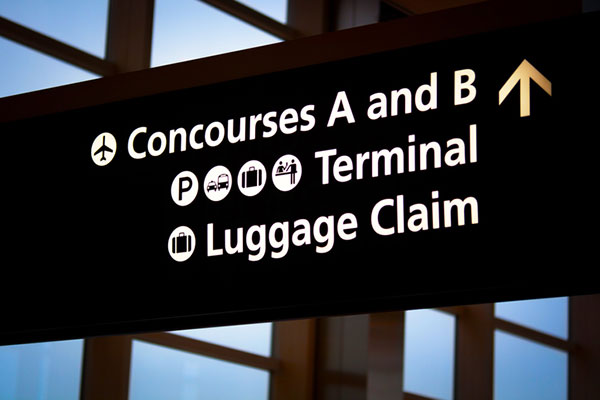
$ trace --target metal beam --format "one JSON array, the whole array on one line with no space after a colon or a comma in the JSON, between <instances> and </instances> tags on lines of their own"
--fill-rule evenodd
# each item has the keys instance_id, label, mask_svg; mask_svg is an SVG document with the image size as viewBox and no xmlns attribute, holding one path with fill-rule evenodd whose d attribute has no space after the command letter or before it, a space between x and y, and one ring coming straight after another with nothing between
<instances>
[{"instance_id":1,"label":"metal beam","mask_svg":"<svg viewBox=\"0 0 600 400\"><path fill-rule=\"evenodd\" d=\"M488 0L430 0L426 1L420 0L384 0L386 3L408 15L415 15L438 11L472 4L482 2Z\"/></svg>"},{"instance_id":2,"label":"metal beam","mask_svg":"<svg viewBox=\"0 0 600 400\"><path fill-rule=\"evenodd\" d=\"M403 385L404 341L404 327L405 315L404 311L370 314L369 319L368 360L367 383L367 400L400 400L404 399Z\"/></svg>"},{"instance_id":3,"label":"metal beam","mask_svg":"<svg viewBox=\"0 0 600 400\"><path fill-rule=\"evenodd\" d=\"M102 400L106 399L117 400L128 400L130 369L131 347L132 342L130 336L114 336L110 337L89 338L85 340L80 399L85 400Z\"/></svg>"},{"instance_id":4,"label":"metal beam","mask_svg":"<svg viewBox=\"0 0 600 400\"><path fill-rule=\"evenodd\" d=\"M316 332L316 320L312 319L279 322L274 324L273 339L273 356L281 363L280 368L271 375L271 400L314 400L314 383Z\"/></svg>"},{"instance_id":5,"label":"metal beam","mask_svg":"<svg viewBox=\"0 0 600 400\"><path fill-rule=\"evenodd\" d=\"M569 341L546 334L533 329L498 318L496 318L494 322L495 328L521 337L544 344L548 346L567 351L572 350L572 345Z\"/></svg>"},{"instance_id":6,"label":"metal beam","mask_svg":"<svg viewBox=\"0 0 600 400\"><path fill-rule=\"evenodd\" d=\"M265 31L284 40L290 40L299 38L303 36L302 34L289 26L281 23L253 9L233 0L200 0L217 8L256 27Z\"/></svg>"},{"instance_id":7,"label":"metal beam","mask_svg":"<svg viewBox=\"0 0 600 400\"><path fill-rule=\"evenodd\" d=\"M566 14L551 8L538 8L535 13L520 13L495 2L485 2L466 7L458 8L351 29L289 41L162 67L149 69L131 74L124 74L100 80L93 80L66 87L61 87L0 99L0 121L9 121L116 101L253 76L332 61L464 36L558 17Z\"/></svg>"},{"instance_id":8,"label":"metal beam","mask_svg":"<svg viewBox=\"0 0 600 400\"><path fill-rule=\"evenodd\" d=\"M119 72L127 72L150 68L154 8L154 0L110 0L108 18L106 49L106 59L115 64Z\"/></svg>"},{"instance_id":9,"label":"metal beam","mask_svg":"<svg viewBox=\"0 0 600 400\"><path fill-rule=\"evenodd\" d=\"M455 379L454 398L464 400L493 399L493 363L494 341L494 304L484 304L482 305L464 306L463 311L456 320Z\"/></svg>"},{"instance_id":10,"label":"metal beam","mask_svg":"<svg viewBox=\"0 0 600 400\"><path fill-rule=\"evenodd\" d=\"M11 21L7 19L0 17L0 35L6 38L71 64L101 76L110 76L116 74L116 66L112 63L69 45Z\"/></svg>"},{"instance_id":11,"label":"metal beam","mask_svg":"<svg viewBox=\"0 0 600 400\"><path fill-rule=\"evenodd\" d=\"M594 295L576 296L569 298L569 320L570 340L574 346L573 350L569 355L569 399L576 400L599 399L600 395L600 348L600 294Z\"/></svg>"},{"instance_id":12,"label":"metal beam","mask_svg":"<svg viewBox=\"0 0 600 400\"><path fill-rule=\"evenodd\" d=\"M332 26L333 30L340 30L377 23L379 20L380 6L378 1L364 0L338 0L333 3L333 11Z\"/></svg>"},{"instance_id":13,"label":"metal beam","mask_svg":"<svg viewBox=\"0 0 600 400\"><path fill-rule=\"evenodd\" d=\"M287 25L298 32L305 36L320 34L330 30L329 14L332 0L288 0L287 5L288 3Z\"/></svg>"},{"instance_id":14,"label":"metal beam","mask_svg":"<svg viewBox=\"0 0 600 400\"><path fill-rule=\"evenodd\" d=\"M277 371L281 368L280 363L277 359L263 356L214 344L207 342L169 333L161 332L157 333L137 334L132 336L133 339L142 341L196 354L257 368L272 371Z\"/></svg>"}]
</instances>

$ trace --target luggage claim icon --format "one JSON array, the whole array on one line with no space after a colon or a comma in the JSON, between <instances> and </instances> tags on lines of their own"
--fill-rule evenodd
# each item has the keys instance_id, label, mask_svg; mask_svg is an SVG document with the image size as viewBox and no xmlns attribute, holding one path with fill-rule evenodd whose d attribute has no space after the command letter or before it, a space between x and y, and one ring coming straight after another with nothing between
<instances>
[{"instance_id":1,"label":"luggage claim icon","mask_svg":"<svg viewBox=\"0 0 600 400\"><path fill-rule=\"evenodd\" d=\"M237 181L240 192L246 196L251 197L256 195L264 188L266 180L266 170L263 164L260 161L252 160L245 163L239 170Z\"/></svg>"},{"instance_id":2,"label":"luggage claim icon","mask_svg":"<svg viewBox=\"0 0 600 400\"><path fill-rule=\"evenodd\" d=\"M247 197L253 197L260 193L265 186L269 176L263 163L257 160L251 160L244 163L237 173L237 185L240 192ZM299 159L292 155L288 154L279 158L273 166L271 177L274 186L280 191L287 192L296 187L302 175L302 167ZM231 190L233 184L231 171L221 164L213 167L206 173L203 184L204 193L209 200L216 202L224 200ZM200 186L196 175L190 171L182 171L174 179L171 184L171 196L175 204L179 206L187 206L194 202L199 191ZM196 243L194 232L188 226L178 226L170 235L168 241L168 250L171 257L178 262L186 261L192 256Z\"/></svg>"},{"instance_id":3,"label":"luggage claim icon","mask_svg":"<svg viewBox=\"0 0 600 400\"><path fill-rule=\"evenodd\" d=\"M196 241L195 236L192 230L186 226L180 226L173 231L169 237L168 246L169 253L174 260L180 262L188 260L194 252Z\"/></svg>"}]
</instances>

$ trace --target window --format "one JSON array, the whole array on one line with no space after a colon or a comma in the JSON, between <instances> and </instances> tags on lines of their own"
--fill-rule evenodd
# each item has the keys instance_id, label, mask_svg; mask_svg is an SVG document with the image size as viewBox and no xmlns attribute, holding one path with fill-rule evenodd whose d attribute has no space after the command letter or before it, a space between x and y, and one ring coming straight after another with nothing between
<instances>
[{"instance_id":1,"label":"window","mask_svg":"<svg viewBox=\"0 0 600 400\"><path fill-rule=\"evenodd\" d=\"M127 336L121 361L130 368L128 393L131 400L216 398L227 399L267 399L275 376L287 373L283 354L273 354L272 343L287 335L288 344L298 337L289 330L274 338L273 323L247 325L161 333L167 340L149 340L152 334ZM494 382L488 385L496 400L540 398L554 400L566 400L569 381L569 350L569 299L557 298L495 304L494 322L486 330L494 340L487 347L493 354L489 370ZM157 66L279 42L279 38L198 0L155 0L151 66ZM88 339L0 347L0 399L78 400L86 395L79 392L90 383L84 380L84 344ZM364 398L369 375L369 318L362 316L340 317L336 323L309 324L301 339L309 338L296 356L303 358L309 382L322 362L320 398ZM462 355L455 346L457 324L462 315L460 309L453 315L437 310L416 310L398 314L405 322L402 378L404 391L428 398L452 399L455 391L455 360ZM88 53L113 66L113 61L105 60L109 0L80 1L6 0L0 3L0 16ZM7 39L0 37L0 52L4 59L0 66L0 97L98 78L97 75ZM287 21L287 0L237 0L283 24ZM210 351L194 351L175 345L172 337L188 339L210 349L211 344L229 355L220 358ZM361 14L375 15L371 6L366 14L365 2L336 2L351 4L352 27L362 23ZM397 18L405 15L387 1L379 9L381 19ZM328 358L319 360L311 351L313 347L330 348ZM582 2L585 10L598 9L598 1L588 0ZM410 13L431 12L431 5L422 10L406 10ZM235 356L245 352L246 362ZM374 22L374 18L368 17L365 22ZM322 333L329 328L329 336ZM330 15L332 20L341 16Z\"/></svg>"},{"instance_id":2,"label":"window","mask_svg":"<svg viewBox=\"0 0 600 400\"><path fill-rule=\"evenodd\" d=\"M264 323L260 324L255 324L210 328L176 331L172 333L236 349L260 355L267 357L271 356L272 323Z\"/></svg>"},{"instance_id":3,"label":"window","mask_svg":"<svg viewBox=\"0 0 600 400\"><path fill-rule=\"evenodd\" d=\"M79 400L79 396L83 347L83 340L66 341L5 346L0 347L0 399L26 399L49 400L59 399L64 400Z\"/></svg>"},{"instance_id":4,"label":"window","mask_svg":"<svg viewBox=\"0 0 600 400\"><path fill-rule=\"evenodd\" d=\"M30 37L24 41L19 34L11 38L32 47L26 47L0 37L0 50L5 61L0 68L2 79L0 83L0 97L8 96L96 78L96 74L109 75L118 69L143 68L118 65L119 61L105 59L108 29L109 0L86 2L69 0L58 2L39 0L25 0L14 2L0 2L0 16L26 29L49 37L67 46L59 51L38 37L32 40L37 44L30 44ZM159 66L279 42L281 39L199 0L156 0L154 6L153 32L150 60L150 66ZM239 2L283 24L287 19L287 1L255 1L248 0ZM84 70L31 49L33 48L72 61L71 47L80 50L79 58ZM149 33L142 39L150 41L151 37Z\"/></svg>"},{"instance_id":5,"label":"window","mask_svg":"<svg viewBox=\"0 0 600 400\"><path fill-rule=\"evenodd\" d=\"M568 345L568 297L497 303L495 307L495 312L497 329L494 334L494 396L495 400L540 398L554 400L566 400L568 380L568 353L564 350Z\"/></svg>"},{"instance_id":6,"label":"window","mask_svg":"<svg viewBox=\"0 0 600 400\"><path fill-rule=\"evenodd\" d=\"M270 378L269 368L261 368L213 358L139 340L132 340L130 398L156 399L173 397L184 399L201 395L213 398L216 392L225 397L218 398L255 399L267 398ZM198 0L156 0L152 65L160 65L272 43L281 40ZM42 343L0 347L0 399L30 398L43 399L78 399L82 373L83 340L70 342ZM1 2L0 16L25 27L103 59L105 54L109 0L86 2L71 1L51 2L40 0L25 0L17 2ZM5 61L0 67L1 81L0 96L8 96L96 78L97 75L7 39L0 37L0 50ZM264 363L271 355L272 323L175 332L181 336L259 355ZM286 22L287 0L278 2L250 2L249 5L277 20Z\"/></svg>"},{"instance_id":7,"label":"window","mask_svg":"<svg viewBox=\"0 0 600 400\"><path fill-rule=\"evenodd\" d=\"M108 9L108 0L81 1L73 0L50 1L46 0L21 0L17 1L0 1L0 16L90 53L103 58L105 53Z\"/></svg>"},{"instance_id":8,"label":"window","mask_svg":"<svg viewBox=\"0 0 600 400\"><path fill-rule=\"evenodd\" d=\"M455 317L446 313L435 310L417 310L406 312L405 321L404 377L404 391L439 399L452 399L454 374L454 367Z\"/></svg>"},{"instance_id":9,"label":"window","mask_svg":"<svg viewBox=\"0 0 600 400\"><path fill-rule=\"evenodd\" d=\"M129 400L181 400L205 398L217 399L258 400L268 398L269 378L268 371L258 369L202 356L138 341L133 342Z\"/></svg>"},{"instance_id":10,"label":"window","mask_svg":"<svg viewBox=\"0 0 600 400\"><path fill-rule=\"evenodd\" d=\"M0 37L0 53L4 59L12 61L0 63L0 97L8 96L77 82L97 78L98 76L26 47Z\"/></svg>"},{"instance_id":11,"label":"window","mask_svg":"<svg viewBox=\"0 0 600 400\"><path fill-rule=\"evenodd\" d=\"M494 400L542 399L549 400L567 400L567 353L502 331L496 331L494 339Z\"/></svg>"},{"instance_id":12,"label":"window","mask_svg":"<svg viewBox=\"0 0 600 400\"><path fill-rule=\"evenodd\" d=\"M271 18L277 21L285 24L287 21L287 0L237 0L238 2L243 4L258 11Z\"/></svg>"},{"instance_id":13,"label":"window","mask_svg":"<svg viewBox=\"0 0 600 400\"><path fill-rule=\"evenodd\" d=\"M568 339L568 298L563 297L559 298L539 299L524 301L519 301L496 303L495 308L495 313L496 317L500 318L564 339Z\"/></svg>"},{"instance_id":14,"label":"window","mask_svg":"<svg viewBox=\"0 0 600 400\"><path fill-rule=\"evenodd\" d=\"M151 66L153 67L254 47L278 42L282 40L267 33L202 2L195 0L157 0L155 4L155 10Z\"/></svg>"}]
</instances>

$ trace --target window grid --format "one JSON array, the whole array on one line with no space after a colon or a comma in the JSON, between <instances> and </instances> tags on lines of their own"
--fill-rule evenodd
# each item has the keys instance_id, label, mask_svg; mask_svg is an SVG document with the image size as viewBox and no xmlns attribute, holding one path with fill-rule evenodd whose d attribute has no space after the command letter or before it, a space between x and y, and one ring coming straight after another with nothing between
<instances>
[{"instance_id":1,"label":"window grid","mask_svg":"<svg viewBox=\"0 0 600 400\"><path fill-rule=\"evenodd\" d=\"M57 40L52 39L0 17L0 35L9 38L62 60L100 75L107 76L113 75L122 70L115 62L105 58L100 58L75 48ZM249 365L267 370L271 373L279 373L283 370L281 359L275 356L269 357L263 357L192 339L172 338L170 334L162 333L160 334L147 334L130 337L129 341L134 339L157 343L175 348L184 348L188 351ZM567 352L570 358L574 346L570 339L563 340L544 333L492 316L493 324L492 330L501 330ZM272 33L285 39L300 37L298 31L282 24L276 25L266 22L276 31ZM252 23L252 17L257 27L267 30L256 22L257 16L253 13L243 9L238 17ZM459 320L465 309L458 307L449 307L441 310L454 313ZM426 399L426 397L405 393L405 399L411 400ZM212 0L208 3L229 3L224 1ZM86 351L87 360L83 363L89 362L90 353ZM455 367L455 380L457 372ZM96 339L86 339L91 341Z\"/></svg>"},{"instance_id":2,"label":"window grid","mask_svg":"<svg viewBox=\"0 0 600 400\"><path fill-rule=\"evenodd\" d=\"M567 358L570 356L575 346L568 338L565 340L537 330L493 316L493 322L490 328L494 331L498 330L512 334L518 337L526 339L538 344L542 344L554 349L563 351L567 353ZM449 307L437 308L437 310L449 313L456 316L457 321L465 316L468 311L466 306ZM408 400L436 400L432 398L404 391L404 398ZM455 362L454 375L455 382L456 378L458 364ZM455 328L455 335L458 328L458 323ZM493 369L493 357L490 365ZM490 307L486 312L490 312ZM454 398L457 398L456 393ZM455 387L455 394L457 389ZM491 310L493 313L493 308Z\"/></svg>"},{"instance_id":3,"label":"window grid","mask_svg":"<svg viewBox=\"0 0 600 400\"><path fill-rule=\"evenodd\" d=\"M150 67L150 61L153 0L148 0L141 2L134 0L137 19L128 11L134 8L131 0L110 0L107 20L106 47L105 57L99 57L4 18L0 17L0 37L5 37L27 47L38 51L101 76L110 76L122 72ZM85 339L85 352L82 371L82 399L91 399L107 397L126 399L128 385L132 340L139 340L189 352L266 370L271 374L281 369L281 364L276 357L266 357L168 333L160 333L110 338ZM256 27L285 40L302 36L298 31L240 3L217 0L204 1ZM110 387L103 385L104 380L115 383ZM142 36L134 34L135 29L143 32ZM105 396L105 390L112 391L111 396ZM133 36L137 36L137 43L131 42ZM107 377L114 377L117 379L104 379ZM138 29L142 24L144 29Z\"/></svg>"},{"instance_id":4,"label":"window grid","mask_svg":"<svg viewBox=\"0 0 600 400\"><path fill-rule=\"evenodd\" d=\"M132 339L146 342L205 356L216 358L224 361L228 361L272 372L277 371L281 368L279 361L272 357L267 357L236 349L170 333L151 333L139 335L134 335Z\"/></svg>"},{"instance_id":5,"label":"window grid","mask_svg":"<svg viewBox=\"0 0 600 400\"><path fill-rule=\"evenodd\" d=\"M132 335L132 353L130 357L129 398L145 398L149 396L158 399L169 397L179 398L176 393L184 397L222 393L225 398L236 397L246 393L267 399L272 373L280 368L278 360L194 339L167 333ZM233 378L242 380L234 387L229 384Z\"/></svg>"},{"instance_id":6,"label":"window grid","mask_svg":"<svg viewBox=\"0 0 600 400\"><path fill-rule=\"evenodd\" d=\"M111 76L118 73L150 67L150 52L152 36L152 14L154 7L154 0L137 1L133 0L111 0L109 4L106 38L106 56L102 58L50 37L8 19L0 17L0 35L21 44L98 75L103 76ZM203 2L211 5L255 27L284 40L299 38L303 35L288 24L281 23L249 7L237 2L224 0L207 0ZM136 14L127 12L135 8Z\"/></svg>"}]
</instances>

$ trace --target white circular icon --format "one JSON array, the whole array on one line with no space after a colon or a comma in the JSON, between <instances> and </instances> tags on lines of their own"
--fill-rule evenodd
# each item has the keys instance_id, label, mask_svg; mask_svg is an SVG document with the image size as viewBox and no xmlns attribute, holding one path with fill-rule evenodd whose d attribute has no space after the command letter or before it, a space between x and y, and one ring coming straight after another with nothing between
<instances>
[{"instance_id":1,"label":"white circular icon","mask_svg":"<svg viewBox=\"0 0 600 400\"><path fill-rule=\"evenodd\" d=\"M91 156L94 163L100 166L104 166L111 162L114 157L116 153L117 143L115 137L111 133L105 132L95 138L91 148Z\"/></svg>"},{"instance_id":2,"label":"white circular icon","mask_svg":"<svg viewBox=\"0 0 600 400\"><path fill-rule=\"evenodd\" d=\"M191 171L183 171L176 176L171 185L171 193L173 201L180 206L187 206L196 198L199 186L197 177Z\"/></svg>"},{"instance_id":3,"label":"white circular icon","mask_svg":"<svg viewBox=\"0 0 600 400\"><path fill-rule=\"evenodd\" d=\"M251 197L256 195L264 188L266 180L266 170L263 164L259 161L255 160L251 160L244 164L239 171L237 181L239 189L244 195Z\"/></svg>"},{"instance_id":4,"label":"white circular icon","mask_svg":"<svg viewBox=\"0 0 600 400\"><path fill-rule=\"evenodd\" d=\"M196 243L195 235L191 229L185 226L180 226L172 232L169 238L168 247L169 253L174 260L180 262L186 261L190 258L194 251Z\"/></svg>"},{"instance_id":5,"label":"white circular icon","mask_svg":"<svg viewBox=\"0 0 600 400\"><path fill-rule=\"evenodd\" d=\"M283 156L278 159L273 167L272 174L272 179L275 186L282 191L290 191L297 185L300 180L302 173L302 167L300 162L297 157L288 154Z\"/></svg>"},{"instance_id":6,"label":"white circular icon","mask_svg":"<svg viewBox=\"0 0 600 400\"><path fill-rule=\"evenodd\" d=\"M232 177L230 172L225 166L215 166L207 173L204 182L204 192L209 199L216 202L224 199L228 194L231 188Z\"/></svg>"}]
</instances>

